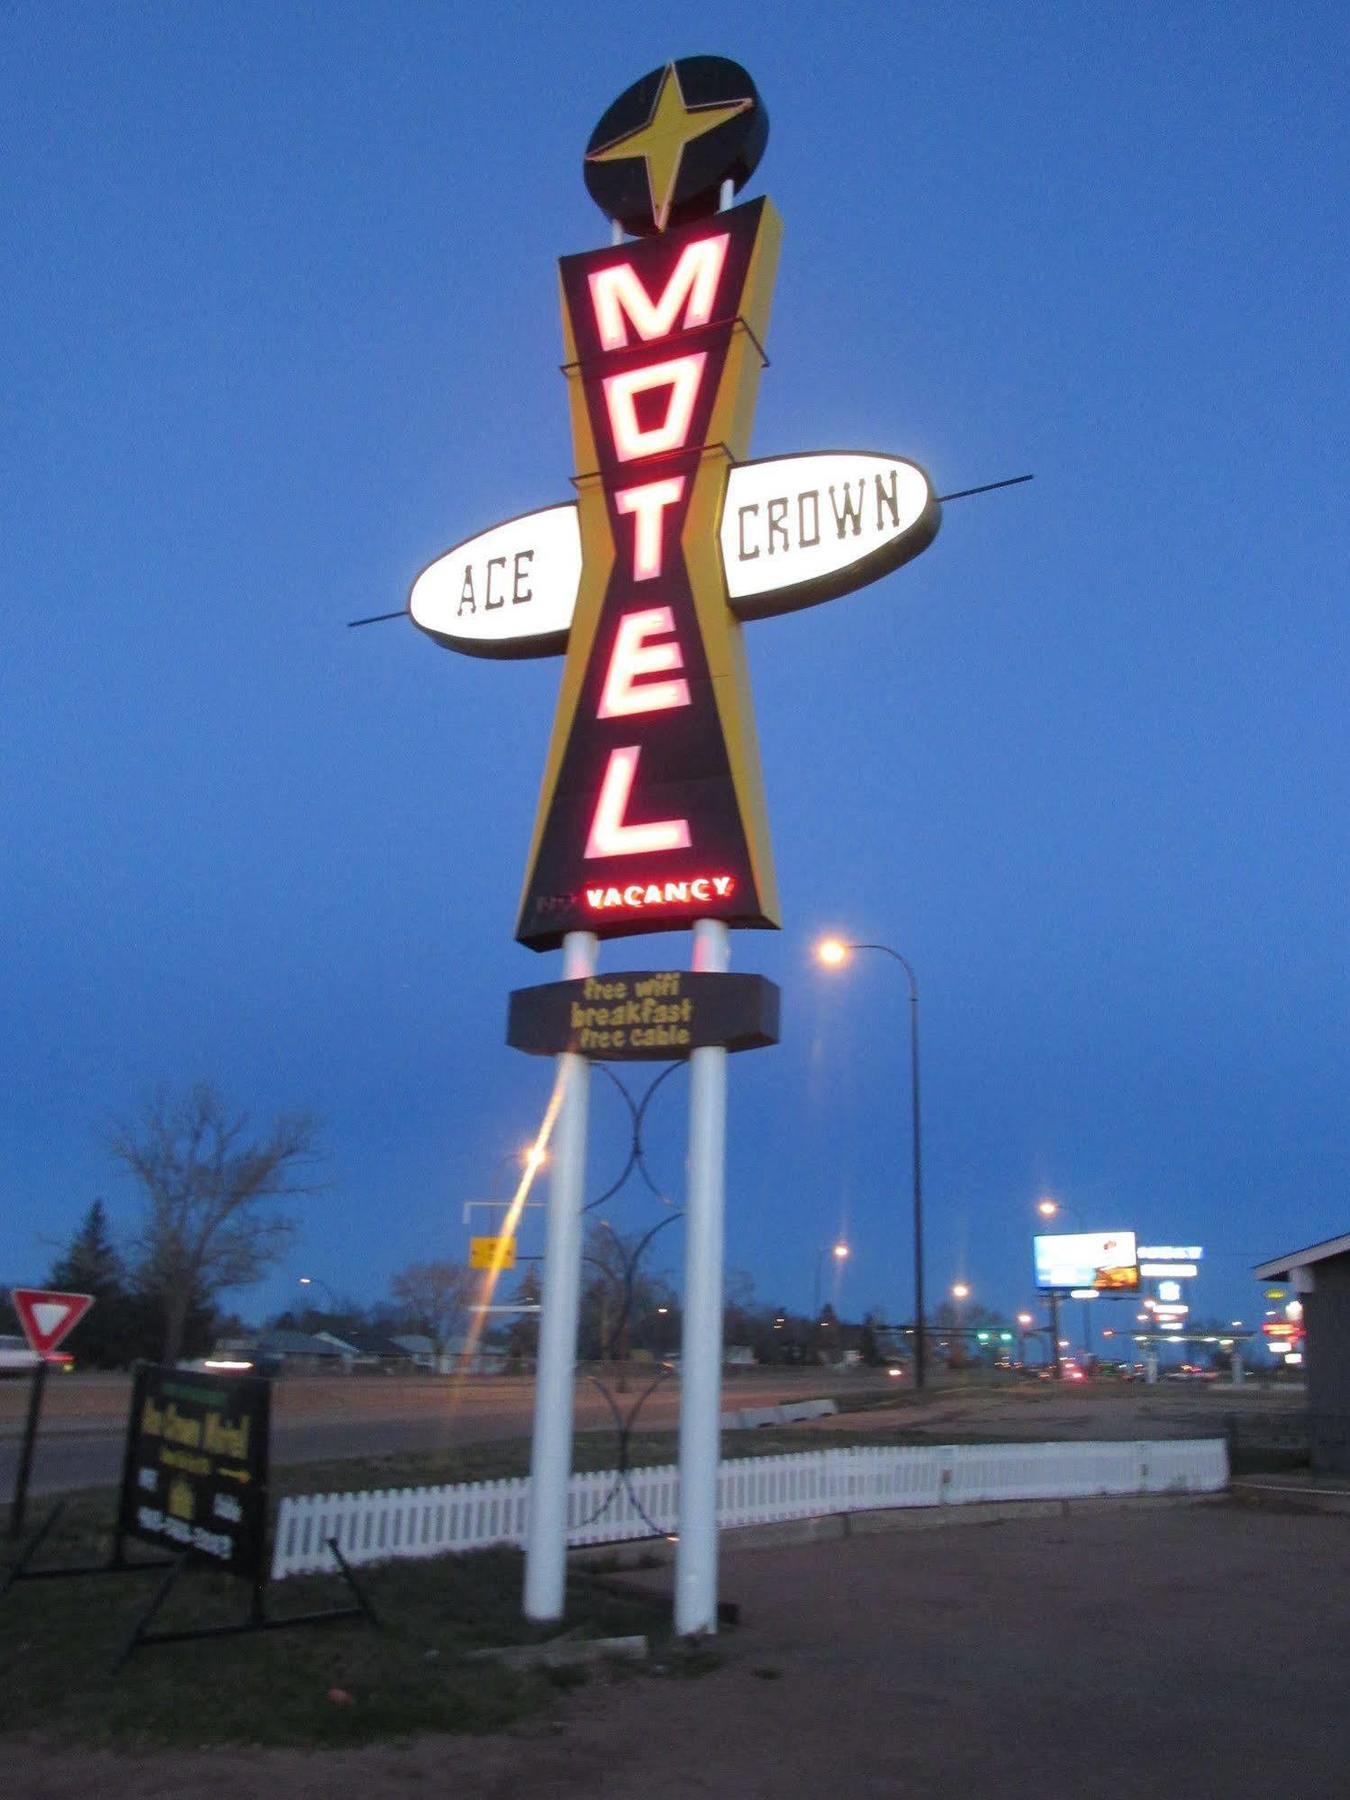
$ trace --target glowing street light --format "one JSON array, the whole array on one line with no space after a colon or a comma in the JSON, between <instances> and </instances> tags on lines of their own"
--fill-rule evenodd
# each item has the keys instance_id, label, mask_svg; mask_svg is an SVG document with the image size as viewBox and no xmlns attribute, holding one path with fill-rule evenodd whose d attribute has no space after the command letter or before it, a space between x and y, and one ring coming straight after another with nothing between
<instances>
[{"instance_id":1,"label":"glowing street light","mask_svg":"<svg viewBox=\"0 0 1350 1800\"><path fill-rule=\"evenodd\" d=\"M914 1278L914 1370L916 1389L925 1387L926 1363L923 1268L919 1034L917 981L912 967L906 958L889 946L881 944L846 942L836 937L827 937L816 945L816 958L824 967L837 968L848 962L855 951L870 950L884 954L900 965L908 981L910 1004L913 1248Z\"/></svg>"},{"instance_id":2,"label":"glowing street light","mask_svg":"<svg viewBox=\"0 0 1350 1800\"><path fill-rule=\"evenodd\" d=\"M825 1251L822 1249L817 1251L815 1289L815 1315L819 1318L821 1310L822 1271ZM849 1245L840 1238L830 1248L830 1254L840 1269L851 1253Z\"/></svg>"},{"instance_id":3,"label":"glowing street light","mask_svg":"<svg viewBox=\"0 0 1350 1800\"><path fill-rule=\"evenodd\" d=\"M955 1334L958 1340L962 1366L964 1366L967 1343L964 1325L964 1304L971 1296L971 1286L962 1280L951 1285L950 1293L955 1303Z\"/></svg>"}]
</instances>

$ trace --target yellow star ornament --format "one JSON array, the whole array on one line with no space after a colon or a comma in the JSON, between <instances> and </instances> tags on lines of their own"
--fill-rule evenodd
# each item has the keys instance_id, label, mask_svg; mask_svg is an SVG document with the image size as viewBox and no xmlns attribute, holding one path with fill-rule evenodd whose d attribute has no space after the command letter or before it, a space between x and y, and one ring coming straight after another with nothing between
<instances>
[{"instance_id":1,"label":"yellow star ornament","mask_svg":"<svg viewBox=\"0 0 1350 1800\"><path fill-rule=\"evenodd\" d=\"M604 162L645 158L653 219L659 232L666 228L677 187L684 150L689 143L754 106L751 98L690 108L685 101L676 66L672 62L666 66L647 123L587 155L587 162Z\"/></svg>"}]
</instances>

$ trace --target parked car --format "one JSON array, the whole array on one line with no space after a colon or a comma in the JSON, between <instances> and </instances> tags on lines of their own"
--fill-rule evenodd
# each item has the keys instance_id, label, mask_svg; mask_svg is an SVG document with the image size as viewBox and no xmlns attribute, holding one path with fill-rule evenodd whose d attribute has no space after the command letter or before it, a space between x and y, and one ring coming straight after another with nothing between
<instances>
[{"instance_id":1,"label":"parked car","mask_svg":"<svg viewBox=\"0 0 1350 1800\"><path fill-rule=\"evenodd\" d=\"M0 1335L0 1378L30 1373L44 1359L50 1367L68 1372L74 1367L74 1359L69 1353L51 1351L43 1358L29 1346L25 1338L17 1335Z\"/></svg>"}]
</instances>

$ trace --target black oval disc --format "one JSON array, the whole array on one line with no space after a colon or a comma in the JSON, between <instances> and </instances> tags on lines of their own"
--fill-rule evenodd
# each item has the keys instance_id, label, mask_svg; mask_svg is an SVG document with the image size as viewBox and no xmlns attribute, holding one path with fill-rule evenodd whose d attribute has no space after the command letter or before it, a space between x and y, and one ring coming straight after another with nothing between
<instances>
[{"instance_id":1,"label":"black oval disc","mask_svg":"<svg viewBox=\"0 0 1350 1800\"><path fill-rule=\"evenodd\" d=\"M587 145L582 169L588 191L606 216L618 222L629 235L643 236L716 213L723 181L731 180L738 192L752 176L767 143L768 116L752 80L742 65L716 55L681 58L651 71L619 96L601 117Z\"/></svg>"}]
</instances>

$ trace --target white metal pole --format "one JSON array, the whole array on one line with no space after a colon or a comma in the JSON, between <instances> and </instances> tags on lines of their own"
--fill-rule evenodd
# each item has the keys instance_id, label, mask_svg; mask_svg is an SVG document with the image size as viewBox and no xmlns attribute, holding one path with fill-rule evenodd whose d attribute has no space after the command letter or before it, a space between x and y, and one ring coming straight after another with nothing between
<instances>
[{"instance_id":1,"label":"white metal pole","mask_svg":"<svg viewBox=\"0 0 1350 1800\"><path fill-rule=\"evenodd\" d=\"M690 1124L679 1445L680 1513L676 1559L675 1626L680 1635L714 1633L717 1621L717 1479L720 1450L720 1398L723 1320L722 1313L727 1051L720 1046L693 1050L690 1060ZM729 962L730 933L723 921L701 920L693 928L693 966L696 971L725 972Z\"/></svg>"},{"instance_id":2,"label":"white metal pole","mask_svg":"<svg viewBox=\"0 0 1350 1800\"><path fill-rule=\"evenodd\" d=\"M562 1090L553 1139L541 1297L524 1590L525 1616L538 1622L562 1619L565 1607L567 1502L572 1456L574 1381L579 1305L590 1063L582 1056L565 1052L557 1057L557 1078ZM563 979L579 979L595 973L598 938L590 932L571 932L563 940Z\"/></svg>"}]
</instances>

